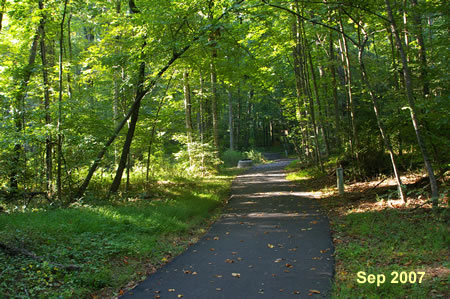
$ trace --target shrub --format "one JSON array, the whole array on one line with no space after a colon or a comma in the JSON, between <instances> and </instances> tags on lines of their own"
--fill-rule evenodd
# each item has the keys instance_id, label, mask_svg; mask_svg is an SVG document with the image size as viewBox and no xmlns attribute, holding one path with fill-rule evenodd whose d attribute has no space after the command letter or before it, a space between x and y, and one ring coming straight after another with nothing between
<instances>
[{"instance_id":1,"label":"shrub","mask_svg":"<svg viewBox=\"0 0 450 299\"><path fill-rule=\"evenodd\" d=\"M222 160L224 161L224 165L228 167L232 167L237 166L238 161L243 159L247 156L245 154L241 152L228 149L222 155Z\"/></svg>"}]
</instances>

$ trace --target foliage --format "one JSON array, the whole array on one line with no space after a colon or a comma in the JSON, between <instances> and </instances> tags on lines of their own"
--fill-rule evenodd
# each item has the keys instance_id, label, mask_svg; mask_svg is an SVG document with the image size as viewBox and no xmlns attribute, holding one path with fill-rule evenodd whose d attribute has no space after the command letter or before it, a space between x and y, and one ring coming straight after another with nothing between
<instances>
[{"instance_id":1,"label":"foliage","mask_svg":"<svg viewBox=\"0 0 450 299\"><path fill-rule=\"evenodd\" d=\"M221 157L224 162L224 165L228 167L236 167L238 163L238 161L244 159L245 157L244 153L240 152L241 151L236 151L228 149L222 153Z\"/></svg>"},{"instance_id":2,"label":"foliage","mask_svg":"<svg viewBox=\"0 0 450 299\"><path fill-rule=\"evenodd\" d=\"M50 209L28 210L22 213L0 214L0 242L25 249L43 257L43 262L19 255L11 256L0 250L0 263L2 271L2 279L0 283L0 293L5 296L44 297L86 297L100 289L107 287L116 291L131 280L141 280L150 269L145 269L144 264L162 265L170 258L181 251L195 238L195 234L204 232L204 227L211 219L228 195L229 186L234 173L228 172L215 177L190 179L184 178L155 184L150 193L127 199L118 199L114 201L89 200L89 203L78 202L66 209ZM53 265L52 263L81 265L81 269L70 271Z\"/></svg>"}]
</instances>

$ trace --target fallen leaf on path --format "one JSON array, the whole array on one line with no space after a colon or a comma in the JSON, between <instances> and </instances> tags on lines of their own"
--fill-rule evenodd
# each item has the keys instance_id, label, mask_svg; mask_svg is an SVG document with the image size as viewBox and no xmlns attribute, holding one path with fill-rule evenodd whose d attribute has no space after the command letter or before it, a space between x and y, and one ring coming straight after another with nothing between
<instances>
[{"instance_id":1,"label":"fallen leaf on path","mask_svg":"<svg viewBox=\"0 0 450 299\"><path fill-rule=\"evenodd\" d=\"M216 274L218 275L214 275L218 278L222 278L224 276L220 275Z\"/></svg>"},{"instance_id":2,"label":"fallen leaf on path","mask_svg":"<svg viewBox=\"0 0 450 299\"><path fill-rule=\"evenodd\" d=\"M277 259L273 262L278 263L282 261L282 258L279 258Z\"/></svg>"},{"instance_id":3,"label":"fallen leaf on path","mask_svg":"<svg viewBox=\"0 0 450 299\"><path fill-rule=\"evenodd\" d=\"M293 265L292 265L288 263L286 263L285 266L289 268L293 268Z\"/></svg>"},{"instance_id":4,"label":"fallen leaf on path","mask_svg":"<svg viewBox=\"0 0 450 299\"><path fill-rule=\"evenodd\" d=\"M215 251L215 248L210 248L210 251Z\"/></svg>"},{"instance_id":5,"label":"fallen leaf on path","mask_svg":"<svg viewBox=\"0 0 450 299\"><path fill-rule=\"evenodd\" d=\"M322 293L319 291L314 289L310 289L309 292L311 293L318 294Z\"/></svg>"},{"instance_id":6,"label":"fallen leaf on path","mask_svg":"<svg viewBox=\"0 0 450 299\"><path fill-rule=\"evenodd\" d=\"M119 295L124 295L124 290L121 289L119 292Z\"/></svg>"},{"instance_id":7,"label":"fallen leaf on path","mask_svg":"<svg viewBox=\"0 0 450 299\"><path fill-rule=\"evenodd\" d=\"M316 260L320 260L323 258L321 257L314 257L311 259Z\"/></svg>"},{"instance_id":8,"label":"fallen leaf on path","mask_svg":"<svg viewBox=\"0 0 450 299\"><path fill-rule=\"evenodd\" d=\"M268 242L267 247L272 248L274 248L274 245L269 243Z\"/></svg>"},{"instance_id":9,"label":"fallen leaf on path","mask_svg":"<svg viewBox=\"0 0 450 299\"><path fill-rule=\"evenodd\" d=\"M236 252L232 252L232 255L236 255L238 253Z\"/></svg>"},{"instance_id":10,"label":"fallen leaf on path","mask_svg":"<svg viewBox=\"0 0 450 299\"><path fill-rule=\"evenodd\" d=\"M328 248L324 250L320 250L320 251L322 254L327 252L331 249Z\"/></svg>"},{"instance_id":11,"label":"fallen leaf on path","mask_svg":"<svg viewBox=\"0 0 450 299\"><path fill-rule=\"evenodd\" d=\"M154 293L159 294L160 292L161 291L158 290L154 291Z\"/></svg>"},{"instance_id":12,"label":"fallen leaf on path","mask_svg":"<svg viewBox=\"0 0 450 299\"><path fill-rule=\"evenodd\" d=\"M215 235L214 240L219 240L220 239L217 235L216 237Z\"/></svg>"},{"instance_id":13,"label":"fallen leaf on path","mask_svg":"<svg viewBox=\"0 0 450 299\"><path fill-rule=\"evenodd\" d=\"M195 272L192 272L192 275L197 275L199 273Z\"/></svg>"},{"instance_id":14,"label":"fallen leaf on path","mask_svg":"<svg viewBox=\"0 0 450 299\"><path fill-rule=\"evenodd\" d=\"M190 274L193 272L189 270L184 270L184 274Z\"/></svg>"},{"instance_id":15,"label":"fallen leaf on path","mask_svg":"<svg viewBox=\"0 0 450 299\"><path fill-rule=\"evenodd\" d=\"M272 277L276 277L276 273L275 275L273 272Z\"/></svg>"},{"instance_id":16,"label":"fallen leaf on path","mask_svg":"<svg viewBox=\"0 0 450 299\"><path fill-rule=\"evenodd\" d=\"M184 296L182 294L178 294L177 296L178 298L182 298Z\"/></svg>"},{"instance_id":17,"label":"fallen leaf on path","mask_svg":"<svg viewBox=\"0 0 450 299\"><path fill-rule=\"evenodd\" d=\"M154 298L157 299L161 298L161 296L159 295L155 295Z\"/></svg>"},{"instance_id":18,"label":"fallen leaf on path","mask_svg":"<svg viewBox=\"0 0 450 299\"><path fill-rule=\"evenodd\" d=\"M289 249L289 251L296 251L298 249L294 248L290 248L292 249Z\"/></svg>"},{"instance_id":19,"label":"fallen leaf on path","mask_svg":"<svg viewBox=\"0 0 450 299\"><path fill-rule=\"evenodd\" d=\"M300 294L300 291L295 290L294 292L293 290L293 294Z\"/></svg>"},{"instance_id":20,"label":"fallen leaf on path","mask_svg":"<svg viewBox=\"0 0 450 299\"><path fill-rule=\"evenodd\" d=\"M224 233L227 235L228 235L231 233L229 232Z\"/></svg>"},{"instance_id":21,"label":"fallen leaf on path","mask_svg":"<svg viewBox=\"0 0 450 299\"><path fill-rule=\"evenodd\" d=\"M240 257L237 258L238 261L242 261L244 259Z\"/></svg>"},{"instance_id":22,"label":"fallen leaf on path","mask_svg":"<svg viewBox=\"0 0 450 299\"><path fill-rule=\"evenodd\" d=\"M240 273L232 273L232 276L238 278L240 278Z\"/></svg>"},{"instance_id":23,"label":"fallen leaf on path","mask_svg":"<svg viewBox=\"0 0 450 299\"><path fill-rule=\"evenodd\" d=\"M284 292L284 289L281 289L278 291L283 292Z\"/></svg>"},{"instance_id":24,"label":"fallen leaf on path","mask_svg":"<svg viewBox=\"0 0 450 299\"><path fill-rule=\"evenodd\" d=\"M168 289L169 292L174 292L176 290L174 289Z\"/></svg>"},{"instance_id":25,"label":"fallen leaf on path","mask_svg":"<svg viewBox=\"0 0 450 299\"><path fill-rule=\"evenodd\" d=\"M221 291L223 289L219 288L216 288L216 291Z\"/></svg>"},{"instance_id":26,"label":"fallen leaf on path","mask_svg":"<svg viewBox=\"0 0 450 299\"><path fill-rule=\"evenodd\" d=\"M226 259L225 261L226 263L230 263L230 264L235 262L231 259Z\"/></svg>"},{"instance_id":27,"label":"fallen leaf on path","mask_svg":"<svg viewBox=\"0 0 450 299\"><path fill-rule=\"evenodd\" d=\"M317 224L319 222L315 220L314 220L309 222L312 224Z\"/></svg>"},{"instance_id":28,"label":"fallen leaf on path","mask_svg":"<svg viewBox=\"0 0 450 299\"><path fill-rule=\"evenodd\" d=\"M285 273L289 273L291 271L288 270L284 270Z\"/></svg>"}]
</instances>

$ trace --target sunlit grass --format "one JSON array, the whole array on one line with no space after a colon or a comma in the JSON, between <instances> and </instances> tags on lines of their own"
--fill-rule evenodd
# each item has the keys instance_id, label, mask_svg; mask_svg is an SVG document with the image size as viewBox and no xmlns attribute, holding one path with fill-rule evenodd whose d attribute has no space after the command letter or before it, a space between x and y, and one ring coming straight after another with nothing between
<instances>
[{"instance_id":1,"label":"sunlit grass","mask_svg":"<svg viewBox=\"0 0 450 299\"><path fill-rule=\"evenodd\" d=\"M139 280L152 269L166 262L172 256L182 251L190 242L194 242L198 233L202 233L229 194L231 179L239 170L234 169L225 171L217 176L202 178L179 177L174 180L166 179L164 183L153 182L152 188L145 193L137 192L128 197L116 197L109 200L99 199L91 195L67 208L52 208L6 214L0 214L0 241L14 247L23 248L43 258L36 260L25 256L8 254L0 250L0 293L8 297L20 296L25 297L83 297L101 290L106 293L117 292L119 288L132 280ZM81 269L73 271L53 268L52 263L80 265Z\"/></svg>"},{"instance_id":2,"label":"sunlit grass","mask_svg":"<svg viewBox=\"0 0 450 299\"><path fill-rule=\"evenodd\" d=\"M314 190L321 194L320 201L329 216L335 250L336 273L335 274L332 298L420 298L449 297L448 285L450 274L448 255L450 240L448 236L448 209L443 209L435 213L429 209L423 207L419 209L406 208L397 210L374 200L363 196L373 182L357 185L349 192L342 196L337 196L337 192L334 187L330 192L330 180L334 184L334 178L326 177L314 167L302 166L295 160L289 167L288 178L297 182L300 187L307 191ZM392 272L418 273L425 272L422 283L391 283L393 276ZM358 283L357 276L358 271L363 271L367 274L385 274L386 282L378 286L374 283ZM332 171L331 167L328 172Z\"/></svg>"}]
</instances>

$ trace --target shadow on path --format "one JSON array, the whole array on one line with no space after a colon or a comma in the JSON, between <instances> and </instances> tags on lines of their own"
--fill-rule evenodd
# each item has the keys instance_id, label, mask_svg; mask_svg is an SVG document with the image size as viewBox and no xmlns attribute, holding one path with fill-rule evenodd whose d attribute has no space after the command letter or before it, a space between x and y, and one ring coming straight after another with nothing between
<instances>
[{"instance_id":1,"label":"shadow on path","mask_svg":"<svg viewBox=\"0 0 450 299\"><path fill-rule=\"evenodd\" d=\"M320 211L319 204L310 198L306 192L299 192L295 184L286 180L283 169L291 160L277 160L273 163L254 167L245 173L237 177L232 186L232 196L222 216L201 240L121 298L182 298L204 299L221 298L231 299L268 298L283 298L288 297L309 298L310 290L315 290L321 293L311 293L316 297L329 297L334 266L333 251L327 218Z\"/></svg>"}]
</instances>

